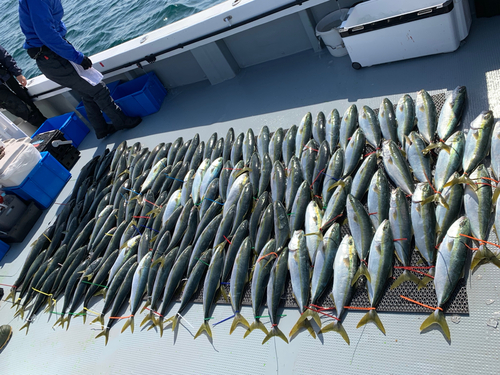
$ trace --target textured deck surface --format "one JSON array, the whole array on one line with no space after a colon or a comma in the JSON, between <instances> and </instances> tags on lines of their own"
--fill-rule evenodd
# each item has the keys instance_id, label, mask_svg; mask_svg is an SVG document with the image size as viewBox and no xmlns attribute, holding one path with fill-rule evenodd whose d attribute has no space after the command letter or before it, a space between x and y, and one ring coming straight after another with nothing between
<instances>
[{"instance_id":1,"label":"textured deck surface","mask_svg":"<svg viewBox=\"0 0 500 375\"><path fill-rule=\"evenodd\" d=\"M138 325L143 315L136 317L135 333L120 333L123 322L118 322L111 331L109 344L105 347L103 339L94 340L101 327L82 323L82 318L74 318L68 331L52 327L56 315L41 314L30 328L28 336L18 331L24 322L15 317L8 303L0 302L0 324L11 324L14 330L10 343L1 351L1 372L7 374L106 374L113 373L136 374L151 373L174 374L301 374L305 373L408 374L422 373L443 374L457 373L490 374L498 373L500 362L500 328L491 326L500 323L500 269L487 264L466 279L470 315L460 315L459 319L447 317L452 339L447 342L439 328L420 333L418 328L428 314L379 313L388 335L384 336L373 324L355 329L363 312L349 311L345 317L344 326L352 341L349 347L337 333L328 333L315 340L306 332L302 332L287 345L278 338L262 345L263 333L257 330L244 340L242 327L229 336L230 320L211 329L214 337L213 344L205 336L192 340L201 322L202 306L196 303L187 311L176 334L166 330L162 339L157 332L141 330ZM497 38L500 33L500 17L474 20L469 37L456 52L378 66L354 71L348 57L332 58L325 49L318 54L310 51L243 70L235 79L214 86L204 83L171 90L160 112L146 118L137 129L117 133L104 142L98 142L91 133L80 146L82 157L73 170L74 175L95 153L99 154L126 139L130 142L139 141L150 149L162 141L171 141L180 136L189 139L198 131L205 142L214 131L223 137L231 126L238 133L252 127L256 135L265 124L273 131L279 127L287 128L300 120L308 110L315 116L318 111L328 112L336 107L342 114L351 103L377 108L384 96L395 102L406 92L415 97L417 91L423 88L433 94L447 92L459 85L466 85L468 92L468 105L463 123L467 126L482 110L491 109L500 117L500 49ZM26 257L25 249L53 219L59 205L54 205L44 214L23 243L14 245L0 264L0 283L12 284ZM285 309L279 326L286 335L299 317L297 309ZM229 305L217 305L213 313L214 322L233 315ZM67 184L58 201L62 202L71 190L75 179ZM243 307L242 314L248 318L252 316L251 307ZM90 308L100 312L100 302ZM175 305L169 315L176 311Z\"/></svg>"}]
</instances>

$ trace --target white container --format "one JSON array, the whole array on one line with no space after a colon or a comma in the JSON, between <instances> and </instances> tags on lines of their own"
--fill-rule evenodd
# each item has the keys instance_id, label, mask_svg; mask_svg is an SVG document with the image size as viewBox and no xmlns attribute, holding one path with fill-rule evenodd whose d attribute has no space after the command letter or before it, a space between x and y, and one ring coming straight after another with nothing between
<instances>
[{"instance_id":1,"label":"white container","mask_svg":"<svg viewBox=\"0 0 500 375\"><path fill-rule=\"evenodd\" d=\"M452 52L458 48L461 41L467 36L470 25L470 12L468 12L468 0L371 0L357 5L351 9L346 21L342 25L340 33L355 69L368 66L440 53Z\"/></svg>"},{"instance_id":2,"label":"white container","mask_svg":"<svg viewBox=\"0 0 500 375\"><path fill-rule=\"evenodd\" d=\"M31 138L22 138L18 139L10 139L5 141L5 156L0 161L0 186L10 187L17 186L21 184L41 159L41 154L30 142Z\"/></svg>"},{"instance_id":3,"label":"white container","mask_svg":"<svg viewBox=\"0 0 500 375\"><path fill-rule=\"evenodd\" d=\"M0 139L5 140L13 138L17 139L29 136L25 133L11 121L0 111Z\"/></svg>"},{"instance_id":4,"label":"white container","mask_svg":"<svg viewBox=\"0 0 500 375\"><path fill-rule=\"evenodd\" d=\"M346 18L348 13L348 9L340 9L327 15L319 21L315 28L316 36L321 38L332 56L337 57L345 56L348 53L343 42L338 30L342 23Z\"/></svg>"}]
</instances>

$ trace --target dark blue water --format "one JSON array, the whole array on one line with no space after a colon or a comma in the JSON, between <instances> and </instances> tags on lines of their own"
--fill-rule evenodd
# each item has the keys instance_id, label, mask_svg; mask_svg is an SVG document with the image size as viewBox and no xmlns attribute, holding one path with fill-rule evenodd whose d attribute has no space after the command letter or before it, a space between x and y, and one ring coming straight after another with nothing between
<instances>
[{"instance_id":1,"label":"dark blue water","mask_svg":"<svg viewBox=\"0 0 500 375\"><path fill-rule=\"evenodd\" d=\"M61 0L66 14L63 19L68 30L66 38L79 50L88 55L92 55L182 19L220 3L226 0L81 0ZM0 23L1 27L0 44L14 57L28 79L41 74L34 63L22 48L24 38L19 25L18 8L18 0L0 0Z\"/></svg>"}]
</instances>

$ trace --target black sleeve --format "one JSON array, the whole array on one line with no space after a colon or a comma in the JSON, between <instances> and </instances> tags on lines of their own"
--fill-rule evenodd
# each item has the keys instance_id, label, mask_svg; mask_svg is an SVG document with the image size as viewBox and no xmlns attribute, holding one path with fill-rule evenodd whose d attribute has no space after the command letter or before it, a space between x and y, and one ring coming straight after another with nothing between
<instances>
[{"instance_id":1,"label":"black sleeve","mask_svg":"<svg viewBox=\"0 0 500 375\"><path fill-rule=\"evenodd\" d=\"M16 62L10 54L1 46L0 47L0 64L10 73L15 77L16 77L22 74L22 70L17 66Z\"/></svg>"}]
</instances>

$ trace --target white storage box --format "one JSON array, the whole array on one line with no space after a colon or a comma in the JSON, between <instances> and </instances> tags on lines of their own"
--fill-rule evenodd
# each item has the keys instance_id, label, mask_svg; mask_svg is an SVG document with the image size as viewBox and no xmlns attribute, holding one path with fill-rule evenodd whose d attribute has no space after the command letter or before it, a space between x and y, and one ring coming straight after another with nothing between
<instances>
[{"instance_id":1,"label":"white storage box","mask_svg":"<svg viewBox=\"0 0 500 375\"><path fill-rule=\"evenodd\" d=\"M41 159L41 154L31 143L31 138L21 138L19 139L10 139L3 142L5 145L5 156L0 161L0 186L11 187L20 185L38 163Z\"/></svg>"},{"instance_id":2,"label":"white storage box","mask_svg":"<svg viewBox=\"0 0 500 375\"><path fill-rule=\"evenodd\" d=\"M352 62L353 68L358 69L362 67L423 56L454 51L459 47L460 43L468 34L471 21L468 0L371 0L357 5L351 9L347 18L341 26L340 33Z\"/></svg>"},{"instance_id":3,"label":"white storage box","mask_svg":"<svg viewBox=\"0 0 500 375\"><path fill-rule=\"evenodd\" d=\"M25 133L18 127L6 116L1 112L0 113L0 139L5 140L12 138L22 138L27 137L27 134Z\"/></svg>"}]
</instances>

